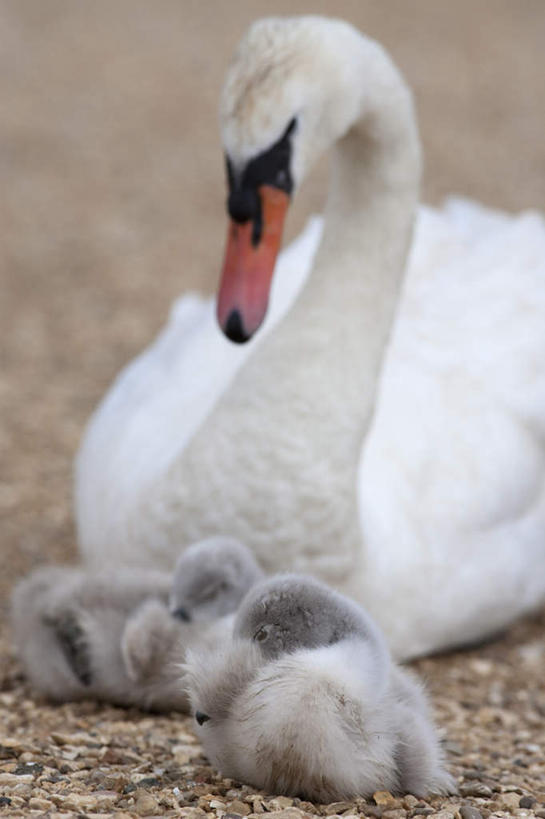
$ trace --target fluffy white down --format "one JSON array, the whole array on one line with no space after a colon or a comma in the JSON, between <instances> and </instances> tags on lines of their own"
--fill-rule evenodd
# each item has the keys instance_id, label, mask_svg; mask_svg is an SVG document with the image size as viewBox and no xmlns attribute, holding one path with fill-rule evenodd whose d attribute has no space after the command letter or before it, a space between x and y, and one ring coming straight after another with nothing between
<instances>
[{"instance_id":1,"label":"fluffy white down","mask_svg":"<svg viewBox=\"0 0 545 819\"><path fill-rule=\"evenodd\" d=\"M397 783L394 759L396 747L396 717L391 696L384 691L385 685L376 686L371 662L359 646L340 645L298 652L267 664L235 703L229 723L229 749L237 776L271 792L312 794L313 787L323 801L345 796L370 793L377 789L396 790ZM208 750L215 742L206 743L206 724L199 733Z\"/></svg>"},{"instance_id":2,"label":"fluffy white down","mask_svg":"<svg viewBox=\"0 0 545 819\"><path fill-rule=\"evenodd\" d=\"M266 571L299 571L317 575L360 600L386 632L395 655L405 657L486 636L545 599L545 225L538 213L507 216L458 199L439 209L420 208L409 261L404 264L419 181L419 147L409 91L381 47L343 23L311 17L257 22L243 41L228 75L223 110L224 141L233 155L249 153L283 130L295 104L303 106L296 133L295 168L300 179L316 154L333 144L333 170L322 245L317 220L280 256L268 323L249 345L239 348L220 337L211 302L188 295L176 304L169 324L155 342L118 378L90 423L77 462L76 501L80 548L88 563L118 562L172 566L181 545L215 534L234 536L251 548ZM398 284L405 268L407 276L398 302Z\"/></svg>"},{"instance_id":3,"label":"fluffy white down","mask_svg":"<svg viewBox=\"0 0 545 819\"><path fill-rule=\"evenodd\" d=\"M216 654L190 652L186 668L189 694L193 710L206 713L209 719L195 727L209 758L222 773L273 793L297 795L319 802L369 795L378 789L427 795L431 792L452 792L456 785L443 766L443 757L423 689L408 673L386 662L377 664L373 650L358 639L348 638L334 645L311 649L302 649L262 664L253 645L228 641Z\"/></svg>"}]
</instances>

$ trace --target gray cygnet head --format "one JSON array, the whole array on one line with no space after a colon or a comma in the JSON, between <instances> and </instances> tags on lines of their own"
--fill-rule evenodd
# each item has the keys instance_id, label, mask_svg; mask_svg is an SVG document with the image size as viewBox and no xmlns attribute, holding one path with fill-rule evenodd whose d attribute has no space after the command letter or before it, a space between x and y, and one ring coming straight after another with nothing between
<instances>
[{"instance_id":1,"label":"gray cygnet head","mask_svg":"<svg viewBox=\"0 0 545 819\"><path fill-rule=\"evenodd\" d=\"M188 547L181 556L176 565L169 601L169 607L172 615L186 622L211 620L234 612L250 588L264 577L264 573L257 563L251 551L235 539L222 536L217 536L196 543Z\"/></svg>"},{"instance_id":2,"label":"gray cygnet head","mask_svg":"<svg viewBox=\"0 0 545 819\"><path fill-rule=\"evenodd\" d=\"M234 635L255 641L265 658L271 659L302 648L314 648L331 645L350 637L364 641L375 650L378 657L386 654L383 640L374 622L358 605L321 582L308 576L292 574L278 575L255 586L244 599L235 618Z\"/></svg>"},{"instance_id":3,"label":"gray cygnet head","mask_svg":"<svg viewBox=\"0 0 545 819\"><path fill-rule=\"evenodd\" d=\"M191 649L186 666L188 690L197 730L209 759L224 774L273 793L282 793L321 802L368 795L379 789L423 795L431 791L451 792L455 785L444 767L442 754L423 690L410 674L394 665L378 627L358 605L314 579L287 574L264 581L248 594L236 615L232 639L210 652Z\"/></svg>"}]
</instances>

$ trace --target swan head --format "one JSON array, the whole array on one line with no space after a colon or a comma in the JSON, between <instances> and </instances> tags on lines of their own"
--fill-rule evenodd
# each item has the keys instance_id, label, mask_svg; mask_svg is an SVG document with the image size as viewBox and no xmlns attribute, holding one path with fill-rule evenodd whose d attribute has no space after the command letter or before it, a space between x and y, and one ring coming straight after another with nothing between
<instances>
[{"instance_id":1,"label":"swan head","mask_svg":"<svg viewBox=\"0 0 545 819\"><path fill-rule=\"evenodd\" d=\"M243 342L251 338L264 319L275 261L280 247L284 220L291 196L316 158L341 137L360 116L365 98L365 60L368 50L375 51L380 48L343 21L309 16L294 18L273 18L261 20L252 25L240 44L227 74L220 106L220 123L226 158L229 193L228 208L231 219L217 309L220 326L232 341ZM372 86L375 79L369 75L368 82Z\"/></svg>"},{"instance_id":2,"label":"swan head","mask_svg":"<svg viewBox=\"0 0 545 819\"><path fill-rule=\"evenodd\" d=\"M222 536L216 536L191 545L184 552L179 559L175 569L169 600L169 607L172 615L181 621L208 621L234 612L249 589L256 583L263 578L264 574L249 549L235 539Z\"/></svg>"}]
</instances>

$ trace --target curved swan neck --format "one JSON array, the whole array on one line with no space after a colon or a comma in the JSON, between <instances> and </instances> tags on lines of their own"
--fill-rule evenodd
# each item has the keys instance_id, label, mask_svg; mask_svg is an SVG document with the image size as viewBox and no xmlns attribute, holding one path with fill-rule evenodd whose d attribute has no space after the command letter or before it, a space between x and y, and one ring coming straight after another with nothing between
<instances>
[{"instance_id":1,"label":"curved swan neck","mask_svg":"<svg viewBox=\"0 0 545 819\"><path fill-rule=\"evenodd\" d=\"M269 544L275 542L274 564L314 573L331 582L348 582L362 558L356 487L360 452L374 405L378 375L392 322L415 214L420 170L418 138L409 94L392 64L379 48L360 37L363 54L352 75L356 90L341 86L337 93L348 92L351 117L340 124L330 116L331 129L343 132L334 147L324 235L309 280L288 315L261 341L186 449L169 480L176 488L176 524L196 517L179 513L182 508L199 509L199 530L185 533L192 538L217 530L217 508L221 509L222 529L252 547L264 567L272 566ZM210 483L191 481L207 457L214 463L221 457L238 479L233 483L219 479L210 502ZM252 497L252 514L240 515L237 498ZM374 83L365 94L361 83Z\"/></svg>"},{"instance_id":2,"label":"curved swan neck","mask_svg":"<svg viewBox=\"0 0 545 819\"><path fill-rule=\"evenodd\" d=\"M410 92L393 64L382 48L372 41L362 39L360 61L353 81L369 82L369 77L375 77L375 82L362 95L359 112L345 135L332 146L330 176L323 237L307 287L309 294L316 293L315 301L323 301L327 297L329 304L344 301L345 307L363 291L368 292L372 287L375 311L388 302L393 309L404 267L418 201L421 169L420 145Z\"/></svg>"},{"instance_id":3,"label":"curved swan neck","mask_svg":"<svg viewBox=\"0 0 545 819\"><path fill-rule=\"evenodd\" d=\"M361 100L348 130L332 147L330 183L325 213L324 234L308 281L296 304L275 334L281 338L286 380L291 381L297 364L304 372L310 356L320 363L321 377L313 383L306 379L300 395L307 401L308 411L327 400L316 393L327 390L335 393L337 405L342 403L344 420L350 423L353 452L360 452L355 440L361 443L369 422L375 398L376 382L398 299L417 206L420 178L420 146L411 95L396 68L382 49L371 41L360 38L360 51L351 79ZM271 346L281 342L273 337Z\"/></svg>"}]
</instances>

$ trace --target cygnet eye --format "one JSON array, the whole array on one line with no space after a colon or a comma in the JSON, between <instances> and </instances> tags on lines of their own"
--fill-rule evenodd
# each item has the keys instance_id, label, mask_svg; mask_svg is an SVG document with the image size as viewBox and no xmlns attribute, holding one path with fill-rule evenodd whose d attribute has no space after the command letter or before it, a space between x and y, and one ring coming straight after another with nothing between
<instances>
[{"instance_id":1,"label":"cygnet eye","mask_svg":"<svg viewBox=\"0 0 545 819\"><path fill-rule=\"evenodd\" d=\"M258 642L264 642L268 637L270 633L271 627L266 625L261 626L255 634L253 639Z\"/></svg>"},{"instance_id":2,"label":"cygnet eye","mask_svg":"<svg viewBox=\"0 0 545 819\"><path fill-rule=\"evenodd\" d=\"M195 714L195 718L198 724L201 725L210 720L210 717L206 714L200 711L196 711Z\"/></svg>"},{"instance_id":3,"label":"cygnet eye","mask_svg":"<svg viewBox=\"0 0 545 819\"><path fill-rule=\"evenodd\" d=\"M183 607L178 607L171 612L172 616L177 619L181 620L185 622L191 622L191 617L188 611Z\"/></svg>"}]
</instances>

